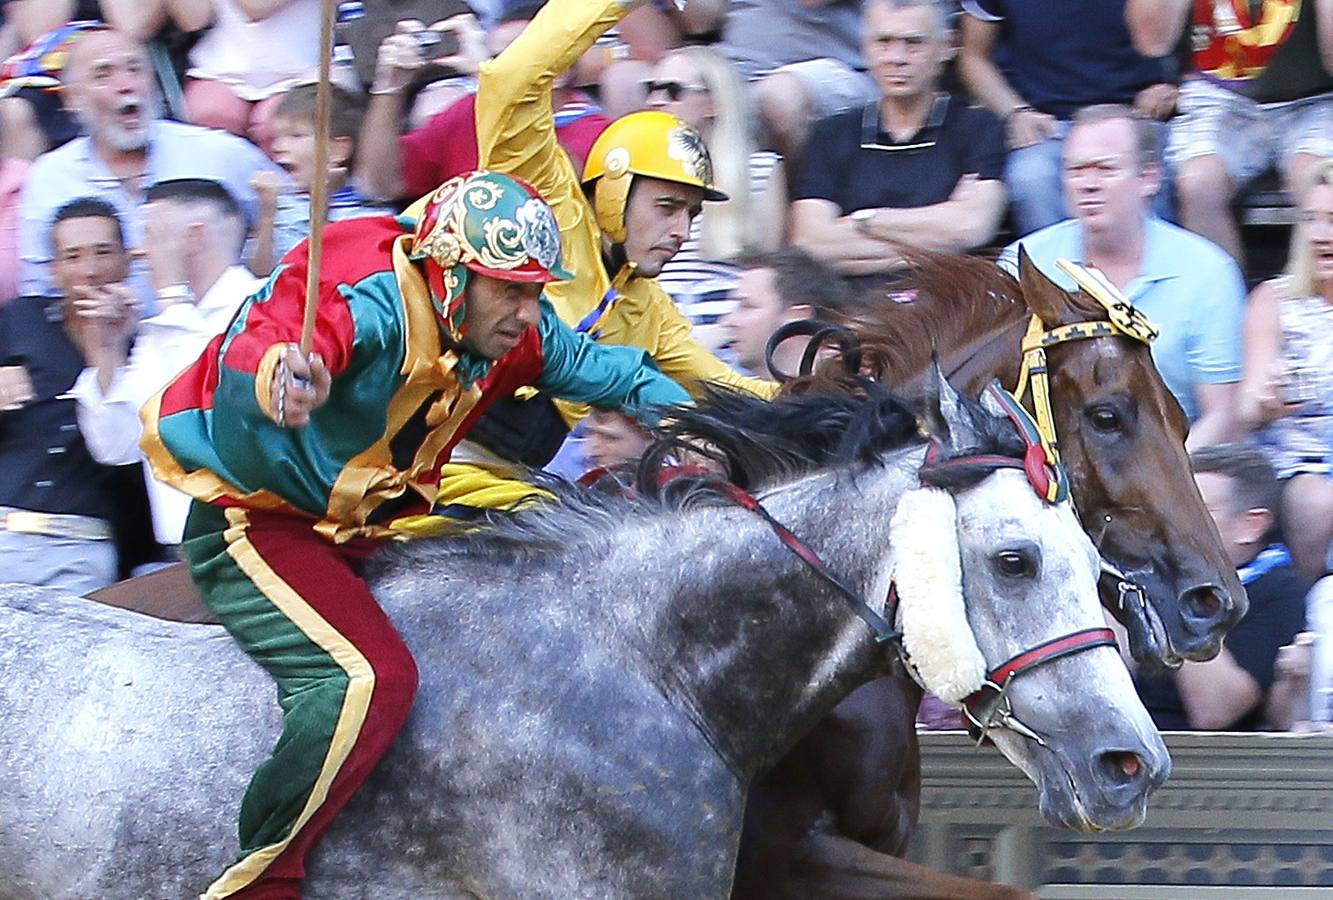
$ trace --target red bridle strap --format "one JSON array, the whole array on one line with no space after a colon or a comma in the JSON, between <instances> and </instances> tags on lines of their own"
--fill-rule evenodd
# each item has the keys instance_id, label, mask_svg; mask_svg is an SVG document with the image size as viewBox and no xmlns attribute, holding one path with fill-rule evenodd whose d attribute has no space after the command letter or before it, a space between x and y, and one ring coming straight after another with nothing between
<instances>
[{"instance_id":1,"label":"red bridle strap","mask_svg":"<svg viewBox=\"0 0 1333 900\"><path fill-rule=\"evenodd\" d=\"M870 607L861 596L831 571L817 553L770 514L757 499L739 486L722 480L717 486L722 493L739 506L758 515L772 530L786 548L804 562L813 572L830 585L850 604L852 611L874 630L877 643L895 643L901 641L902 633L894 629L890 621Z\"/></svg>"},{"instance_id":2,"label":"red bridle strap","mask_svg":"<svg viewBox=\"0 0 1333 900\"><path fill-rule=\"evenodd\" d=\"M1045 663L1092 648L1103 646L1117 647L1115 632L1106 627L1095 627L1074 632L1039 644L1013 657L988 673L985 685L962 700L969 711L973 711L991 695L1004 693L1010 681L1019 675Z\"/></svg>"}]
</instances>

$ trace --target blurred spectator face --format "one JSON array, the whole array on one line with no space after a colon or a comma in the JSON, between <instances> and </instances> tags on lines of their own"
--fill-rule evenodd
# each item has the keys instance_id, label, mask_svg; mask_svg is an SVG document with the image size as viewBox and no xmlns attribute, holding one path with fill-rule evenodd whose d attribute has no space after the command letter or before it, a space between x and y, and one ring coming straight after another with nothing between
<instances>
[{"instance_id":1,"label":"blurred spectator face","mask_svg":"<svg viewBox=\"0 0 1333 900\"><path fill-rule=\"evenodd\" d=\"M1104 232L1117 232L1127 229L1138 229L1159 181L1156 167L1146 167L1140 164L1133 123L1127 119L1109 119L1080 124L1069 131L1064 145L1063 180L1067 202L1085 229Z\"/></svg>"},{"instance_id":2,"label":"blurred spectator face","mask_svg":"<svg viewBox=\"0 0 1333 900\"><path fill-rule=\"evenodd\" d=\"M650 443L649 435L631 419L618 411L595 410L587 419L585 425L587 435L584 447L586 454L596 467L610 468L639 460Z\"/></svg>"},{"instance_id":3,"label":"blurred spectator face","mask_svg":"<svg viewBox=\"0 0 1333 900\"><path fill-rule=\"evenodd\" d=\"M625 212L626 236L624 247L627 261L636 264L639 277L657 277L666 262L678 252L689 233L691 223L702 209L703 188L644 176L635 176Z\"/></svg>"},{"instance_id":4,"label":"blurred spectator face","mask_svg":"<svg viewBox=\"0 0 1333 900\"><path fill-rule=\"evenodd\" d=\"M647 108L669 112L682 119L702 132L707 133L711 120L715 114L711 93L704 83L698 70L685 56L672 53L662 58L653 70L651 79L645 83Z\"/></svg>"},{"instance_id":5,"label":"blurred spectator face","mask_svg":"<svg viewBox=\"0 0 1333 900\"><path fill-rule=\"evenodd\" d=\"M76 288L100 286L121 281L128 276L130 259L120 239L114 220L98 216L64 219L54 226L52 236L54 255L52 264L54 282L66 297L74 295Z\"/></svg>"},{"instance_id":6,"label":"blurred spectator face","mask_svg":"<svg viewBox=\"0 0 1333 900\"><path fill-rule=\"evenodd\" d=\"M1266 509L1238 509L1234 491L1234 479L1224 474L1210 472L1195 474L1194 478L1204 501L1216 525L1231 562L1238 567L1252 560L1263 547L1263 541L1273 521L1272 513Z\"/></svg>"},{"instance_id":7,"label":"blurred spectator face","mask_svg":"<svg viewBox=\"0 0 1333 900\"><path fill-rule=\"evenodd\" d=\"M1333 282L1333 185L1325 181L1316 184L1307 193L1305 202L1302 206L1302 225L1311 254L1312 272L1316 282Z\"/></svg>"},{"instance_id":8,"label":"blurred spectator face","mask_svg":"<svg viewBox=\"0 0 1333 900\"><path fill-rule=\"evenodd\" d=\"M149 63L143 48L118 31L99 31L85 36L73 46L66 71L66 100L92 138L123 152L140 150L147 146L149 128L156 115L156 100Z\"/></svg>"},{"instance_id":9,"label":"blurred spectator face","mask_svg":"<svg viewBox=\"0 0 1333 900\"><path fill-rule=\"evenodd\" d=\"M315 135L313 122L300 118L277 114L272 121L273 135L271 155L275 163L287 172L296 190L308 194L315 178ZM346 138L330 138L328 146L328 160L330 166L338 166L345 163L350 153L351 141Z\"/></svg>"},{"instance_id":10,"label":"blurred spectator face","mask_svg":"<svg viewBox=\"0 0 1333 900\"><path fill-rule=\"evenodd\" d=\"M767 373L766 356L767 342L775 330L787 320L786 309L779 298L773 270L765 268L745 269L740 275L732 295L737 305L724 318L722 323L738 361L751 373Z\"/></svg>"},{"instance_id":11,"label":"blurred spectator face","mask_svg":"<svg viewBox=\"0 0 1333 900\"><path fill-rule=\"evenodd\" d=\"M945 34L941 28L938 11L928 6L895 7L887 0L871 0L866 9L863 51L873 77L885 99L909 100L933 93L936 89L949 49Z\"/></svg>"}]
</instances>

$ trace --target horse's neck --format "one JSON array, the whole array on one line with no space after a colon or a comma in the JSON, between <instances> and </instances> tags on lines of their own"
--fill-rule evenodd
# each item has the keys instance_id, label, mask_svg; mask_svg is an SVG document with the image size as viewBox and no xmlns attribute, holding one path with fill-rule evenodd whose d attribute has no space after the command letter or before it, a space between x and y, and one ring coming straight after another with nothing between
<instances>
[{"instance_id":1,"label":"horse's neck","mask_svg":"<svg viewBox=\"0 0 1333 900\"><path fill-rule=\"evenodd\" d=\"M945 354L941 362L946 375L954 385L967 394L975 396L993 379L998 379L1005 388L1012 390L1016 384L1021 363L1021 341L1029 320L1025 318L990 331Z\"/></svg>"},{"instance_id":2,"label":"horse's neck","mask_svg":"<svg viewBox=\"0 0 1333 900\"><path fill-rule=\"evenodd\" d=\"M852 689L886 670L887 651L875 645L871 629L853 613L847 602L783 545L761 517L735 508L702 514L689 533L674 536L696 588L679 592L657 618L649 636L648 652L661 686L683 703L735 771L748 778L772 763ZM838 578L881 609L889 581L889 523L901 494L916 483L909 467L891 465L857 477L821 475L779 491L762 502L772 515L816 551Z\"/></svg>"}]
</instances>

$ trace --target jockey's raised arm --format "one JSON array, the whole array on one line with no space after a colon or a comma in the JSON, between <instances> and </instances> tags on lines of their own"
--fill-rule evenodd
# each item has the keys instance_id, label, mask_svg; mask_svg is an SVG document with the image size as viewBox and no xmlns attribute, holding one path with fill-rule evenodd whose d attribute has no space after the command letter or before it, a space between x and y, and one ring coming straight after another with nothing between
<instances>
[{"instance_id":1,"label":"jockey's raised arm","mask_svg":"<svg viewBox=\"0 0 1333 900\"><path fill-rule=\"evenodd\" d=\"M581 180L557 142L551 96L553 83L595 40L641 3L606 0L550 0L506 50L481 68L477 102L477 135L481 166L514 174L533 184L549 200L559 223L567 264L575 276L568 282L549 286L546 295L563 321L603 343L632 345L646 349L663 372L691 391L700 382L719 381L767 398L777 389L774 384L740 375L692 339L689 323L651 273L625 254L626 236L613 240L604 234L607 215L623 220L629 200L624 196L597 201L606 208L593 210L584 186L601 177L608 159L623 159L632 178L647 176L704 188L705 199L724 199L712 189L711 164L696 131L673 117L665 128L663 113L634 113L612 124L593 148ZM671 160L673 141L703 155L697 168ZM586 408L559 406L569 425L586 415Z\"/></svg>"}]
</instances>

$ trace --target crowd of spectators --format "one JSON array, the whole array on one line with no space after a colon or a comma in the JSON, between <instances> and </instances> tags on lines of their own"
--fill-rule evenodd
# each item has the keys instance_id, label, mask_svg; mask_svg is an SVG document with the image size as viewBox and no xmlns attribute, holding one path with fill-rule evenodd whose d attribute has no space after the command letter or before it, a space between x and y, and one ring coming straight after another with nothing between
<instances>
[{"instance_id":1,"label":"crowd of spectators","mask_svg":"<svg viewBox=\"0 0 1333 900\"><path fill-rule=\"evenodd\" d=\"M1333 718L1333 389L1333 0L1294 4L1269 0L692 0L641 6L554 82L555 135L577 173L597 137L619 116L641 109L667 110L696 127L709 148L725 202L707 203L658 277L704 344L742 372L766 378L765 347L777 326L802 318L834 320L884 296L906 247L990 255L1013 267L1019 246L1058 283L1058 257L1096 266L1161 328L1153 356L1187 416L1200 487L1251 594L1252 610L1216 661L1142 677L1143 691L1164 727L1304 727ZM9 578L88 592L130 571L173 559L184 498L142 474L137 411L218 332L242 301L309 232L312 187L328 187L330 219L395 212L478 161L476 75L540 10L540 0L377 0L340 4L327 171L315 172L315 90L320 0L7 0L0 12L0 256L0 560ZM1283 274L1248 271L1232 204L1267 169L1278 172L1297 217ZM598 413L570 443L577 461L609 466L640 451L646 436L622 416ZM797 338L775 348L776 367L792 372L805 349Z\"/></svg>"}]
</instances>

